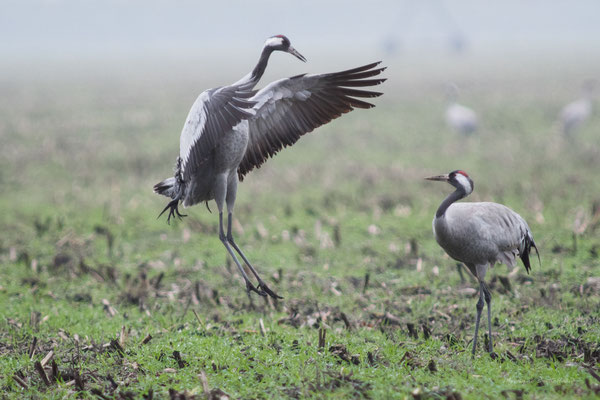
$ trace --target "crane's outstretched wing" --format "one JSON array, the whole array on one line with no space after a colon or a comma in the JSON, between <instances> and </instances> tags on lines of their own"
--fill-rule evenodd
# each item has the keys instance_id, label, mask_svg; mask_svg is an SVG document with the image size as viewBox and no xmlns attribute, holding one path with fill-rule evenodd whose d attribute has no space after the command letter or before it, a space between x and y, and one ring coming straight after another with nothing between
<instances>
[{"instance_id":1,"label":"crane's outstretched wing","mask_svg":"<svg viewBox=\"0 0 600 400\"><path fill-rule=\"evenodd\" d=\"M201 167L216 146L220 135L230 130L241 121L253 115L252 107L256 105L256 101L249 100L257 91L242 90L235 86L227 86L222 88L211 89L201 93L191 108L181 133L180 142L181 172L183 180L187 181L195 170Z\"/></svg>"},{"instance_id":2,"label":"crane's outstretched wing","mask_svg":"<svg viewBox=\"0 0 600 400\"><path fill-rule=\"evenodd\" d=\"M301 136L355 108L371 108L375 106L358 98L376 98L383 93L356 89L353 87L364 87L377 85L387 80L382 78L366 79L380 74L385 68L374 68L381 63L377 62L368 65L340 72L315 75L300 75L275 81L256 93L250 100L257 103L254 107L256 113L248 119L249 127L249 143L245 154L239 166L238 173L240 180L251 170L258 167L280 150L295 143Z\"/></svg>"}]
</instances>

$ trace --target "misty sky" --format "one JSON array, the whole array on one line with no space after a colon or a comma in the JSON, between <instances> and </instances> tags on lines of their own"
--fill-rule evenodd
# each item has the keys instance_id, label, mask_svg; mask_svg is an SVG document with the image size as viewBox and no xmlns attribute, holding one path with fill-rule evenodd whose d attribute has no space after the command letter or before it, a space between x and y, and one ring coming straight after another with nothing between
<instances>
[{"instance_id":1,"label":"misty sky","mask_svg":"<svg viewBox=\"0 0 600 400\"><path fill-rule=\"evenodd\" d=\"M232 51L248 48L255 52L267 36L282 33L306 47L327 49L335 46L344 51L367 46L385 48L385 44L404 49L444 49L454 37L462 37L471 52L491 45L523 48L544 48L558 51L578 46L585 48L600 44L600 0L515 0L493 1L467 0L435 0L355 2L346 0L324 1L278 1L266 0L244 1L132 1L52 0L42 1L20 0L3 0L0 4L0 49L7 63L14 58L55 58L80 56L132 55L159 56L163 52L181 53L207 51Z\"/></svg>"}]
</instances>

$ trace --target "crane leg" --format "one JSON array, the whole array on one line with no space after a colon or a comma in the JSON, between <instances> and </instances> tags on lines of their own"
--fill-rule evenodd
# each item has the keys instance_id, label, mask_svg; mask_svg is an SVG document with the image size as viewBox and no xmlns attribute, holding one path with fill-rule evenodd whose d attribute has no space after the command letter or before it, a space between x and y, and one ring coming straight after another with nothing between
<instances>
[{"instance_id":1,"label":"crane leg","mask_svg":"<svg viewBox=\"0 0 600 400\"><path fill-rule=\"evenodd\" d=\"M223 225L223 213L219 211L219 237L221 241L224 245L226 249L233 259L245 281L247 290L248 292L253 291L257 293L262 296L266 296L265 292L256 288L250 281L246 273L229 245L228 241L224 232Z\"/></svg>"},{"instance_id":2,"label":"crane leg","mask_svg":"<svg viewBox=\"0 0 600 400\"><path fill-rule=\"evenodd\" d=\"M492 328L491 330L491 294L487 285L483 282L482 283L482 287L485 301L487 305L488 327L489 349L489 353L493 353Z\"/></svg>"},{"instance_id":3,"label":"crane leg","mask_svg":"<svg viewBox=\"0 0 600 400\"><path fill-rule=\"evenodd\" d=\"M265 292L256 288L250 281L246 273L229 244L223 228L223 208L227 191L227 175L223 174L216 177L216 184L214 189L215 193L215 199L219 212L219 238L234 261L246 284L247 292L253 291L262 296L266 296Z\"/></svg>"},{"instance_id":4,"label":"crane leg","mask_svg":"<svg viewBox=\"0 0 600 400\"><path fill-rule=\"evenodd\" d=\"M236 198L238 179L236 174L228 180L227 193L226 199L228 215L228 222L226 239L241 257L252 273L256 278L258 282L257 288L263 296L267 294L273 298L281 299L282 297L273 292L261 278L256 270L239 247L235 242L232 233L233 210Z\"/></svg>"},{"instance_id":5,"label":"crane leg","mask_svg":"<svg viewBox=\"0 0 600 400\"><path fill-rule=\"evenodd\" d=\"M476 306L477 312L476 316L475 331L473 339L473 344L472 353L473 357L475 354L477 342L478 333L481 315L484 305L484 299L483 290L481 289L482 285L482 283L480 280L480 296Z\"/></svg>"},{"instance_id":6,"label":"crane leg","mask_svg":"<svg viewBox=\"0 0 600 400\"><path fill-rule=\"evenodd\" d=\"M480 296L477 305L477 312L475 329L475 333L473 341L473 347L472 354L475 354L478 333L481 315L484 305L484 301L487 302L488 308L488 317L489 339L489 343L490 353L492 348L491 335L491 322L490 317L491 313L490 308L491 295L485 283L485 276L487 272L488 267L487 263L482 265L476 265L472 269L472 265L469 266L471 270L475 268L475 273L480 285L480 290L479 292Z\"/></svg>"},{"instance_id":7,"label":"crane leg","mask_svg":"<svg viewBox=\"0 0 600 400\"><path fill-rule=\"evenodd\" d=\"M465 283L465 279L464 277L462 263L456 263L457 270L459 274L461 282L461 284L463 284Z\"/></svg>"},{"instance_id":8,"label":"crane leg","mask_svg":"<svg viewBox=\"0 0 600 400\"><path fill-rule=\"evenodd\" d=\"M246 264L254 275L258 281L258 289L264 292L273 298L282 299L282 297L273 292L261 278L255 269L249 261L242 251L235 242L231 232L232 230L232 219L233 213L229 211L228 217L228 221L227 240L233 247L241 257Z\"/></svg>"}]
</instances>

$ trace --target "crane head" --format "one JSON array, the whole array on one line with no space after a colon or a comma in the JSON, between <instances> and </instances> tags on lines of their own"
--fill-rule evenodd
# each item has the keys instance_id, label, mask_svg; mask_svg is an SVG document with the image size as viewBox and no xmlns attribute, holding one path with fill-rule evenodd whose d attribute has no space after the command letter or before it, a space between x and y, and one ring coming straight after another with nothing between
<instances>
[{"instance_id":1,"label":"crane head","mask_svg":"<svg viewBox=\"0 0 600 400\"><path fill-rule=\"evenodd\" d=\"M471 194L474 188L474 183L467 173L461 170L455 170L448 174L433 176L424 179L428 180L437 181L442 181L447 182L458 189L464 191L466 195Z\"/></svg>"},{"instance_id":2,"label":"crane head","mask_svg":"<svg viewBox=\"0 0 600 400\"><path fill-rule=\"evenodd\" d=\"M274 35L276 36L269 37L266 41L264 47L272 50L270 51L281 51L286 52L293 55L301 61L306 62L306 58L300 54L297 50L292 47L290 41L286 36L282 35Z\"/></svg>"}]
</instances>

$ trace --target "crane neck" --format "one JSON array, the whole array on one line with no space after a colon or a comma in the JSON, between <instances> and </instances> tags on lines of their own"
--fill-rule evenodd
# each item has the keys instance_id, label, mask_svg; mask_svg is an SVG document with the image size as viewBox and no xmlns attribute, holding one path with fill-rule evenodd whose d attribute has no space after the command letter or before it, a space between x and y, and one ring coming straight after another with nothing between
<instances>
[{"instance_id":1,"label":"crane neck","mask_svg":"<svg viewBox=\"0 0 600 400\"><path fill-rule=\"evenodd\" d=\"M448 195L443 201L440 205L436 213L436 218L439 218L443 216L451 204L467 196L466 191L462 188L457 188L457 190Z\"/></svg>"},{"instance_id":2,"label":"crane neck","mask_svg":"<svg viewBox=\"0 0 600 400\"><path fill-rule=\"evenodd\" d=\"M272 54L273 50L271 47L264 47L262 51L258 62L255 67L251 73L251 80L256 84L260 80L264 73L266 69L270 55Z\"/></svg>"},{"instance_id":3,"label":"crane neck","mask_svg":"<svg viewBox=\"0 0 600 400\"><path fill-rule=\"evenodd\" d=\"M252 71L237 82L234 85L244 86L244 88L249 90L253 89L255 85L259 82L263 75L266 69L268 62L270 56L273 51L272 47L265 46L262 51L259 59L256 65Z\"/></svg>"}]
</instances>

